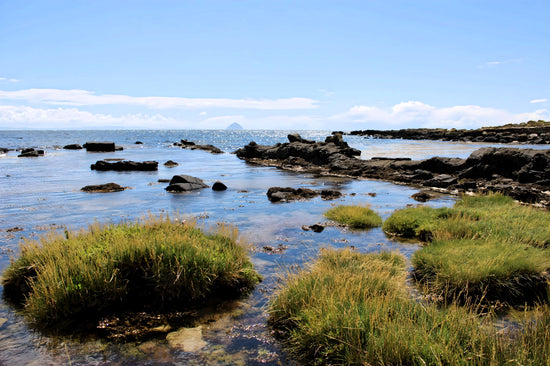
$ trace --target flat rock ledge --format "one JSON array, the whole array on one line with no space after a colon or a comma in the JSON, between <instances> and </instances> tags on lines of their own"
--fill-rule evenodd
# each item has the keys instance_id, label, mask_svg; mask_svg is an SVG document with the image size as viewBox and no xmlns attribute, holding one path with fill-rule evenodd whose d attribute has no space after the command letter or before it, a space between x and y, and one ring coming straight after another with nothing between
<instances>
[{"instance_id":1,"label":"flat rock ledge","mask_svg":"<svg viewBox=\"0 0 550 366\"><path fill-rule=\"evenodd\" d=\"M330 190L326 189L322 190L314 190L306 188L300 188L296 189L289 187L272 187L268 189L266 194L268 198L271 202L287 202L299 200L305 200L310 199L316 197L320 195L322 199L326 200L330 200L338 198L342 196L341 192L334 190Z\"/></svg>"},{"instance_id":2,"label":"flat rock ledge","mask_svg":"<svg viewBox=\"0 0 550 366\"><path fill-rule=\"evenodd\" d=\"M378 179L427 188L446 193L481 192L497 191L510 196L519 201L527 203L550 207L550 150L487 147L476 150L466 159L438 157L423 160L387 159L362 160L357 158L360 154L358 150L348 147L346 143L322 142L302 142L292 137L294 142L280 143L273 146L260 145L252 142L235 152L238 157L250 163L276 167L287 170L316 173L324 175L341 176L368 179Z\"/></svg>"},{"instance_id":3,"label":"flat rock ledge","mask_svg":"<svg viewBox=\"0 0 550 366\"><path fill-rule=\"evenodd\" d=\"M129 187L124 187L112 182L110 183L95 185L89 185L82 188L81 187L81 191L93 193L102 193L117 192L122 191L128 188Z\"/></svg>"},{"instance_id":4,"label":"flat rock ledge","mask_svg":"<svg viewBox=\"0 0 550 366\"><path fill-rule=\"evenodd\" d=\"M158 162L154 161L150 161L138 162L127 160L111 162L105 160L101 160L91 165L91 170L104 171L154 171L158 170Z\"/></svg>"},{"instance_id":5,"label":"flat rock ledge","mask_svg":"<svg viewBox=\"0 0 550 366\"><path fill-rule=\"evenodd\" d=\"M203 145L197 144L194 142L189 141L185 139L183 139L179 142L174 143L174 146L178 146L184 149L197 150L201 150L209 152L215 154L221 154L225 152L222 150L210 144Z\"/></svg>"}]
</instances>

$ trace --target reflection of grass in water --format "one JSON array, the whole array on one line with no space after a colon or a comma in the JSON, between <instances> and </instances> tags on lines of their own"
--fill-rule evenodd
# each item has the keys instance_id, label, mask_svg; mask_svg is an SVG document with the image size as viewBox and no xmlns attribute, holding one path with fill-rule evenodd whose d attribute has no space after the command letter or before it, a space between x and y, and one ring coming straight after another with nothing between
<instances>
[{"instance_id":1,"label":"reflection of grass in water","mask_svg":"<svg viewBox=\"0 0 550 366\"><path fill-rule=\"evenodd\" d=\"M259 281L259 276L252 267L244 247L238 243L236 230L221 225L214 234L207 234L189 224L178 223L166 217L149 217L142 221L103 226L96 224L76 235L67 232L65 237L53 234L35 241L28 241L22 246L20 257L11 264L3 276L4 293L6 297L24 304L23 313L34 323L40 326L68 327L82 319L87 319L120 309L140 309L167 310L198 303L213 297L235 296L249 291Z\"/></svg>"}]
</instances>

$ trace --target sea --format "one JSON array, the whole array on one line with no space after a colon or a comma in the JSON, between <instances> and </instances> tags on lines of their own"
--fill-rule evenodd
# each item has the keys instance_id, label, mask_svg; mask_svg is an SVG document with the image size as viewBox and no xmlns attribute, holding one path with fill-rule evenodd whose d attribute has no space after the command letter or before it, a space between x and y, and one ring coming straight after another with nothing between
<instances>
[{"instance_id":1,"label":"sea","mask_svg":"<svg viewBox=\"0 0 550 366\"><path fill-rule=\"evenodd\" d=\"M387 237L380 228L356 231L330 225L320 233L303 230L304 226L327 222L322 214L335 205L367 204L385 219L394 211L418 203L411 198L418 188L376 180L361 180L293 172L250 164L238 158L233 152L252 141L266 145L287 142L288 133L298 133L304 138L322 142L332 131L232 130L37 130L19 131L0 131L0 147L13 150L0 155L0 275L18 253L21 244L57 230L77 231L95 223L115 223L143 218L148 215L166 215L193 220L206 231L223 222L238 228L241 239L249 245L252 262L265 279L249 296L221 309L191 331L174 330L185 339L173 343L165 337L136 342L113 342L95 338L51 336L32 330L14 308L0 299L0 365L294 365L267 325L267 306L285 274L311 263L322 249L352 247L362 252L398 251L408 258L419 248L417 243L403 242ZM465 158L476 149L494 144L374 139L357 136L343 136L350 146L361 150L361 160L376 157L407 157L421 159L437 156ZM267 189L276 186L284 187L339 190L344 195L337 200L325 201L320 198L288 203L271 203L266 196ZM200 178L210 185L219 180L229 188L218 193L208 188L188 193L168 193L158 179L168 179L180 173ZM90 165L102 159L119 159L141 161L153 160L159 162L159 170L152 172L100 172L91 170ZM76 143L81 145L89 141L113 141L124 150L107 153L95 153L84 150L64 150L62 146ZM117 193L89 193L81 191L83 186L113 182L129 188ZM223 150L223 154L183 149L173 144L183 139L200 144L211 144ZM30 147L45 150L45 156L34 158L19 158L16 150ZM435 207L451 206L457 197L444 195L425 204ZM549 145L518 145L522 148L549 148ZM168 159L177 162L178 166L170 168L163 165Z\"/></svg>"}]
</instances>

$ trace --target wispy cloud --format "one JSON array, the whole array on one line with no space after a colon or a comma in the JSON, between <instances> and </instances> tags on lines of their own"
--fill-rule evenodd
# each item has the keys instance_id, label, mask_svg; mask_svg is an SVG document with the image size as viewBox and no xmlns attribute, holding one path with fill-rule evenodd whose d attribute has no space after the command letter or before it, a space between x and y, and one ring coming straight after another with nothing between
<instances>
[{"instance_id":1,"label":"wispy cloud","mask_svg":"<svg viewBox=\"0 0 550 366\"><path fill-rule=\"evenodd\" d=\"M540 99L535 99L530 101L530 103L534 104L535 103L543 103L548 101L548 99L544 98Z\"/></svg>"},{"instance_id":2,"label":"wispy cloud","mask_svg":"<svg viewBox=\"0 0 550 366\"><path fill-rule=\"evenodd\" d=\"M331 91L327 89L319 89L318 91L321 93L325 96L329 97L335 95L335 92L333 91Z\"/></svg>"},{"instance_id":3,"label":"wispy cloud","mask_svg":"<svg viewBox=\"0 0 550 366\"><path fill-rule=\"evenodd\" d=\"M16 83L21 81L21 80L13 78L0 77L0 82L5 82Z\"/></svg>"},{"instance_id":4,"label":"wispy cloud","mask_svg":"<svg viewBox=\"0 0 550 366\"><path fill-rule=\"evenodd\" d=\"M489 61L482 65L478 66L479 68L494 67L500 65L508 64L513 63L519 63L525 61L525 59L523 58L518 58L514 59L500 60Z\"/></svg>"},{"instance_id":5,"label":"wispy cloud","mask_svg":"<svg viewBox=\"0 0 550 366\"><path fill-rule=\"evenodd\" d=\"M140 106L155 109L190 108L234 108L243 109L276 110L313 109L318 107L318 101L311 99L298 97L275 99L241 99L219 98L194 98L172 97L137 97L125 95L107 94L97 95L93 92L82 90L38 89L27 89L15 91L0 91L0 99L9 100L23 100L32 103L38 103L54 105L75 106L120 105L127 105Z\"/></svg>"}]
</instances>

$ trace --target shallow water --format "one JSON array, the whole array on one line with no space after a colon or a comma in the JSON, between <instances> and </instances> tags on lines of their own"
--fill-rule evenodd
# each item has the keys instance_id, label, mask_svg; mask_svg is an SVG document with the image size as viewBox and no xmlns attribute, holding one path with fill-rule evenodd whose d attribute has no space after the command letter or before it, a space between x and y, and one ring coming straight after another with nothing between
<instances>
[{"instance_id":1,"label":"shallow water","mask_svg":"<svg viewBox=\"0 0 550 366\"><path fill-rule=\"evenodd\" d=\"M198 131L0 131L0 147L10 148L37 147L46 149L46 156L38 158L18 158L15 151L0 156L0 273L5 269L22 239L32 239L52 228L66 227L72 230L83 228L94 221L105 222L139 218L146 214L177 213L185 217L197 218L206 229L220 222L226 222L236 226L252 248L252 260L265 279L248 298L234 303L190 333L198 346L171 346L166 339L135 343L116 344L93 340L52 339L33 333L10 307L0 301L0 365L47 364L117 365L132 364L144 365L213 364L229 365L292 364L278 343L272 339L265 325L267 302L281 274L315 257L321 248L353 246L364 253L391 250L400 251L408 257L417 249L416 245L399 243L386 238L380 228L364 231L352 231L330 226L321 233L301 230L302 226L325 221L322 213L335 204L369 203L384 219L397 209L417 203L409 197L418 189L380 181L321 177L246 164L230 152L254 140L261 145L286 141L287 131ZM490 145L423 141L375 140L354 136L345 136L351 146L361 149L363 159L378 156L425 158L433 156L466 157L477 148ZM266 197L266 189L273 186L306 187L316 189L327 187L340 190L345 195L336 201L324 201L318 198L302 202L271 204ZM220 179L230 188L225 192L217 192L207 189L192 193L172 194L165 191L166 184L156 182L161 178L170 178L176 174L187 174L204 179L209 185ZM159 172L97 172L90 169L91 164L105 158L119 158L139 161L154 160L159 162ZM56 147L72 143L112 140L125 149L112 153L88 153L84 150L77 151L63 150ZM172 143L183 138L203 144L212 144L229 153L219 155L173 147ZM122 192L101 194L80 192L84 185L114 182L131 188ZM326 131L300 131L303 137L322 141L330 133ZM454 197L444 196L428 203L433 206L452 205ZM285 248L280 254L268 254L263 247ZM173 160L181 164L173 168L165 168L163 162ZM23 231L7 232L16 226ZM139 140L143 145L133 144Z\"/></svg>"}]
</instances>

